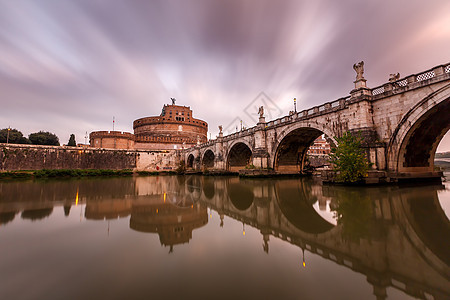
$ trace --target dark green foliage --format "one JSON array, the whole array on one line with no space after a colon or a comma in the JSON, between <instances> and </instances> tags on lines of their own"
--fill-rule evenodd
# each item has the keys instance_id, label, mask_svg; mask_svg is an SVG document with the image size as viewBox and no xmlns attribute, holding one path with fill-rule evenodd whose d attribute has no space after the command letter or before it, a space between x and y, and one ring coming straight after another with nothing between
<instances>
[{"instance_id":1,"label":"dark green foliage","mask_svg":"<svg viewBox=\"0 0 450 300\"><path fill-rule=\"evenodd\" d=\"M60 145L59 140L59 139L54 133L40 131L36 133L32 133L29 135L29 139L33 145L51 145L58 146Z\"/></svg>"},{"instance_id":2,"label":"dark green foliage","mask_svg":"<svg viewBox=\"0 0 450 300\"><path fill-rule=\"evenodd\" d=\"M174 171L137 171L136 173L140 176L148 176L165 175L173 175L178 174Z\"/></svg>"},{"instance_id":3,"label":"dark green foliage","mask_svg":"<svg viewBox=\"0 0 450 300\"><path fill-rule=\"evenodd\" d=\"M137 174L140 176L149 176L160 175L160 172L158 171L137 171Z\"/></svg>"},{"instance_id":4,"label":"dark green foliage","mask_svg":"<svg viewBox=\"0 0 450 300\"><path fill-rule=\"evenodd\" d=\"M22 132L21 132L16 129L10 129L9 132L9 139L8 136L8 128L5 128L0 130L0 143L6 143L8 138L8 143L15 144L30 144L30 142L27 138L23 136Z\"/></svg>"},{"instance_id":5,"label":"dark green foliage","mask_svg":"<svg viewBox=\"0 0 450 300\"><path fill-rule=\"evenodd\" d=\"M338 146L337 148L333 148L330 155L330 162L334 165L334 169L337 173L337 180L340 182L351 183L361 181L366 176L369 166L364 149L361 146L361 137L352 135L350 132L346 132L341 138L337 138Z\"/></svg>"},{"instance_id":6,"label":"dark green foliage","mask_svg":"<svg viewBox=\"0 0 450 300\"><path fill-rule=\"evenodd\" d=\"M63 177L76 177L99 176L130 176L134 173L130 170L113 170L101 169L103 170L95 169L55 169L51 170L47 169L42 169L44 170L39 170L34 172L34 176L37 178Z\"/></svg>"},{"instance_id":7,"label":"dark green foliage","mask_svg":"<svg viewBox=\"0 0 450 300\"><path fill-rule=\"evenodd\" d=\"M183 160L179 162L179 166L177 167L176 172L178 174L184 174L186 170L185 162Z\"/></svg>"},{"instance_id":8,"label":"dark green foliage","mask_svg":"<svg viewBox=\"0 0 450 300\"><path fill-rule=\"evenodd\" d=\"M66 145L69 146L76 146L75 135L73 134L71 134L69 140L68 144Z\"/></svg>"},{"instance_id":9,"label":"dark green foliage","mask_svg":"<svg viewBox=\"0 0 450 300\"><path fill-rule=\"evenodd\" d=\"M33 174L32 172L22 171L8 171L6 172L0 172L0 180L3 179L20 179L31 178Z\"/></svg>"}]
</instances>

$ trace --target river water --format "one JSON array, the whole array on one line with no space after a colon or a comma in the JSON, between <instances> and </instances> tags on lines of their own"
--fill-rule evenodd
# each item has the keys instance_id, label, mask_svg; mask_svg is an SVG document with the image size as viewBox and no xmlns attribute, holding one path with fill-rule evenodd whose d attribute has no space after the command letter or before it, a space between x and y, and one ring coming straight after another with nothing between
<instances>
[{"instance_id":1,"label":"river water","mask_svg":"<svg viewBox=\"0 0 450 300\"><path fill-rule=\"evenodd\" d=\"M205 177L193 176L169 176L0 182L0 299L415 299L450 299L450 184L400 187L394 186L364 188L360 187L324 186L310 178L245 180L234 177Z\"/></svg>"}]
</instances>

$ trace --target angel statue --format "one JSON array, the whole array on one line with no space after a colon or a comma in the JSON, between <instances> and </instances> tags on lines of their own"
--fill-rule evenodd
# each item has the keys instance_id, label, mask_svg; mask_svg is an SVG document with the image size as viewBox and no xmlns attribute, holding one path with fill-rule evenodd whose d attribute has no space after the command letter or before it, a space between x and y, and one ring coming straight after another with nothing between
<instances>
[{"instance_id":1,"label":"angel statue","mask_svg":"<svg viewBox=\"0 0 450 300\"><path fill-rule=\"evenodd\" d=\"M362 61L358 63L353 65L353 69L355 70L357 74L356 76L356 80L364 79L363 75L364 71L364 61Z\"/></svg>"},{"instance_id":2,"label":"angel statue","mask_svg":"<svg viewBox=\"0 0 450 300\"><path fill-rule=\"evenodd\" d=\"M260 116L260 118L263 118L264 116L264 110L263 106L260 106L258 110L258 112Z\"/></svg>"},{"instance_id":3,"label":"angel statue","mask_svg":"<svg viewBox=\"0 0 450 300\"><path fill-rule=\"evenodd\" d=\"M218 127L219 129L219 133L222 133L222 128L223 130L222 125L220 125Z\"/></svg>"},{"instance_id":4,"label":"angel statue","mask_svg":"<svg viewBox=\"0 0 450 300\"><path fill-rule=\"evenodd\" d=\"M394 74L390 74L389 78L389 82L394 82L398 80L399 80L400 76L400 75L397 71L396 75L394 72Z\"/></svg>"}]
</instances>

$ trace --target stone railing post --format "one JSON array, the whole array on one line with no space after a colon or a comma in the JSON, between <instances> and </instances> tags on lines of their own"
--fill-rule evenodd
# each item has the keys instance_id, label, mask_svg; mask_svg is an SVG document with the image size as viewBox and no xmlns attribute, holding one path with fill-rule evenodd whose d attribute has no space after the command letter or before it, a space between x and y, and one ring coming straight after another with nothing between
<instances>
[{"instance_id":1,"label":"stone railing post","mask_svg":"<svg viewBox=\"0 0 450 300\"><path fill-rule=\"evenodd\" d=\"M391 83L388 83L384 84L384 90L385 92L392 91L393 89L393 84Z\"/></svg>"},{"instance_id":2,"label":"stone railing post","mask_svg":"<svg viewBox=\"0 0 450 300\"><path fill-rule=\"evenodd\" d=\"M414 75L410 75L412 76L409 76L406 78L407 82L408 85L413 83L416 82L416 76Z\"/></svg>"},{"instance_id":3,"label":"stone railing post","mask_svg":"<svg viewBox=\"0 0 450 300\"><path fill-rule=\"evenodd\" d=\"M444 74L445 73L444 68L443 66L439 66L433 69L433 70L435 74L436 77Z\"/></svg>"}]
</instances>

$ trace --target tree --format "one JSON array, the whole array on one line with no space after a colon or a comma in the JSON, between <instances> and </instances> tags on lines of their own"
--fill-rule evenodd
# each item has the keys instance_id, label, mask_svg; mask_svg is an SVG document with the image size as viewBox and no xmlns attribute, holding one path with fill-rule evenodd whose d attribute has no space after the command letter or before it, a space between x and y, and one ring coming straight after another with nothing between
<instances>
[{"instance_id":1,"label":"tree","mask_svg":"<svg viewBox=\"0 0 450 300\"><path fill-rule=\"evenodd\" d=\"M59 139L54 133L40 131L36 133L31 133L29 136L29 140L30 140L32 144L39 145L53 145L58 146L60 145L59 140Z\"/></svg>"},{"instance_id":2,"label":"tree","mask_svg":"<svg viewBox=\"0 0 450 300\"><path fill-rule=\"evenodd\" d=\"M69 140L68 144L66 145L69 146L76 146L75 135L73 134L71 134Z\"/></svg>"},{"instance_id":3,"label":"tree","mask_svg":"<svg viewBox=\"0 0 450 300\"><path fill-rule=\"evenodd\" d=\"M27 138L23 136L22 132L21 132L16 129L10 129L9 132L9 137L8 134L8 128L5 128L0 130L0 143L6 143L8 140L8 143L17 144L30 144L30 142Z\"/></svg>"},{"instance_id":4,"label":"tree","mask_svg":"<svg viewBox=\"0 0 450 300\"><path fill-rule=\"evenodd\" d=\"M337 180L340 182L356 182L362 180L367 174L370 165L367 160L365 152L361 145L361 139L360 135L356 136L351 134L350 132L346 132L341 138L337 138L338 147L332 149L330 156L330 161L334 166L334 168L337 173Z\"/></svg>"}]
</instances>

